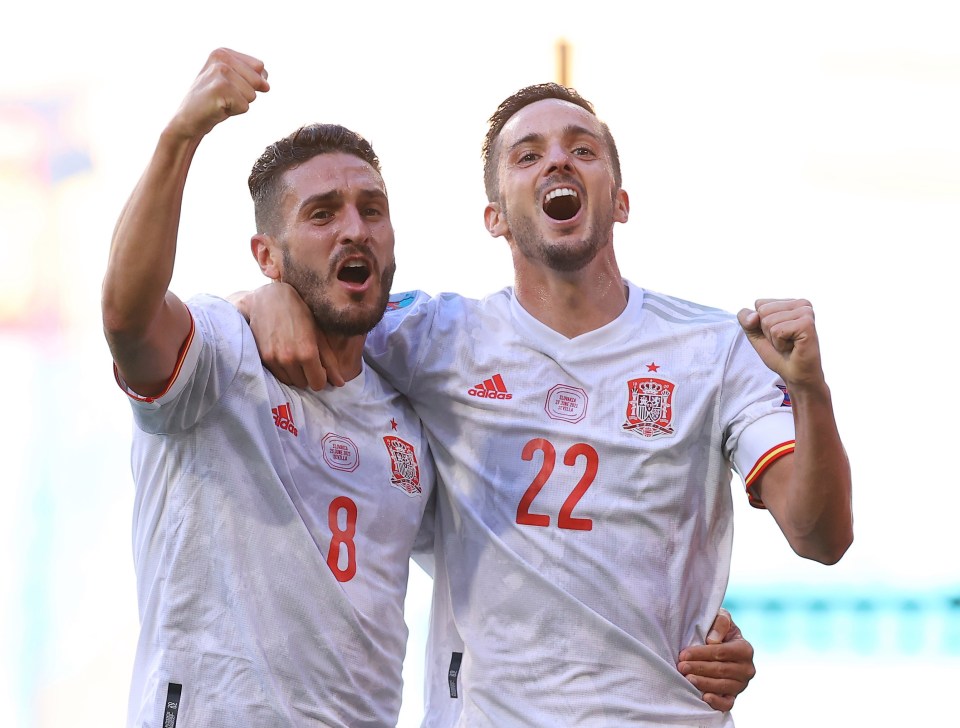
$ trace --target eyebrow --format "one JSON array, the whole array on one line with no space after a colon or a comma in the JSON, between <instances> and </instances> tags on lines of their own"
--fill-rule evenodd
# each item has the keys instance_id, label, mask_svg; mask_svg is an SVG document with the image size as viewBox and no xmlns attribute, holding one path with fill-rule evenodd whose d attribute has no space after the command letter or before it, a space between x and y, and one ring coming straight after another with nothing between
<instances>
[{"instance_id":1,"label":"eyebrow","mask_svg":"<svg viewBox=\"0 0 960 728\"><path fill-rule=\"evenodd\" d=\"M562 136L574 136L585 135L599 142L602 138L596 132L581 125L575 124L566 125L562 130ZM544 140L544 134L533 132L524 136L508 147L508 152L512 151L516 148L532 142L538 142Z\"/></svg>"},{"instance_id":2,"label":"eyebrow","mask_svg":"<svg viewBox=\"0 0 960 728\"><path fill-rule=\"evenodd\" d=\"M341 190L337 189L328 192L315 194L305 199L299 207L299 211L316 206L328 206L332 204L339 204L343 202L344 196ZM359 197L367 199L375 199L388 200L387 196L383 190L376 188L364 188L359 191Z\"/></svg>"}]
</instances>

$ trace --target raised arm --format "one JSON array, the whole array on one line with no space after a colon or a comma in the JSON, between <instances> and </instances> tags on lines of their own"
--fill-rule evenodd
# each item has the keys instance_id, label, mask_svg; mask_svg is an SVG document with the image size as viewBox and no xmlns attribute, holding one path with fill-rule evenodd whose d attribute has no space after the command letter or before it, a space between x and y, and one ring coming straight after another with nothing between
<instances>
[{"instance_id":1,"label":"raised arm","mask_svg":"<svg viewBox=\"0 0 960 728\"><path fill-rule=\"evenodd\" d=\"M102 314L105 335L120 374L132 389L141 395L159 394L174 371L179 351L189 333L190 317L185 305L167 289L172 278L183 192L190 164L202 138L225 118L246 112L257 93L269 90L264 65L257 59L225 48L213 51L171 121L165 127L147 167L121 213L115 229L102 290Z\"/></svg>"},{"instance_id":2,"label":"raised arm","mask_svg":"<svg viewBox=\"0 0 960 728\"><path fill-rule=\"evenodd\" d=\"M763 475L758 485L758 492L796 553L803 557L829 564L837 563L853 541L851 471L835 420L830 391L823 374L813 309L807 300L757 300L755 311L743 309L737 316L748 338L766 365L781 376L790 395L796 430L795 452L774 462Z\"/></svg>"}]
</instances>

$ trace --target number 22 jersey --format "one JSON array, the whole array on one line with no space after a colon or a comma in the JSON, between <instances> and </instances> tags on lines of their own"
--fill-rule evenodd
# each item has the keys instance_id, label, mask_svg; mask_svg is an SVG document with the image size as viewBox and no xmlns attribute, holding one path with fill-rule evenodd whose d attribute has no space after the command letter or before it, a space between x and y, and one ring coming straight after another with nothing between
<instances>
[{"instance_id":1,"label":"number 22 jersey","mask_svg":"<svg viewBox=\"0 0 960 728\"><path fill-rule=\"evenodd\" d=\"M393 295L386 317L367 339L367 360L409 398L425 426L439 474L433 605L427 653L425 726L589 726L593 728L656 725L730 726L733 719L710 708L675 666L682 647L703 642L727 589L732 539L731 470L735 468L749 487L765 465L794 446L793 418L781 380L762 363L731 314L628 285L629 301L621 316L599 329L568 340L526 313L509 288L478 301L451 294L431 298L421 293Z\"/></svg>"}]
</instances>

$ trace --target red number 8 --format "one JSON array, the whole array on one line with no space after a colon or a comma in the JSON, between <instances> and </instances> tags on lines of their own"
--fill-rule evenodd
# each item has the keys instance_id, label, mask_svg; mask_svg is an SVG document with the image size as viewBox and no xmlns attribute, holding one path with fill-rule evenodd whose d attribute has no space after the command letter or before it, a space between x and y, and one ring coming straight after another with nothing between
<instances>
[{"instance_id":1,"label":"red number 8","mask_svg":"<svg viewBox=\"0 0 960 728\"><path fill-rule=\"evenodd\" d=\"M328 511L328 522L332 535L327 560L328 566L338 581L343 582L351 580L356 575L356 545L354 539L356 533L357 511L357 506L351 499L345 496L340 496L331 501ZM347 564L344 568L340 568L341 545L346 549ZM345 513L345 528L340 529L339 520L339 514L342 509Z\"/></svg>"}]
</instances>

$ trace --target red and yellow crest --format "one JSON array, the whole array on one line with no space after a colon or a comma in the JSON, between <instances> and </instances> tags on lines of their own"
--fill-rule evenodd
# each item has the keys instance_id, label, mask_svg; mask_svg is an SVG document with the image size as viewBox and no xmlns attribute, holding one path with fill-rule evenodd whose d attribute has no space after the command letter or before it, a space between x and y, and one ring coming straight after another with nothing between
<instances>
[{"instance_id":1,"label":"red and yellow crest","mask_svg":"<svg viewBox=\"0 0 960 728\"><path fill-rule=\"evenodd\" d=\"M668 380L656 378L644 377L627 381L628 399L626 410L626 420L622 426L626 430L645 438L653 439L658 437L671 436L676 432L672 426L673 416L673 396L676 385Z\"/></svg>"},{"instance_id":2,"label":"red and yellow crest","mask_svg":"<svg viewBox=\"0 0 960 728\"><path fill-rule=\"evenodd\" d=\"M390 480L391 484L408 494L412 496L422 494L422 488L420 482L420 471L414 447L396 436L385 436L383 440L391 459L392 476Z\"/></svg>"}]
</instances>

